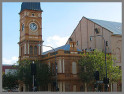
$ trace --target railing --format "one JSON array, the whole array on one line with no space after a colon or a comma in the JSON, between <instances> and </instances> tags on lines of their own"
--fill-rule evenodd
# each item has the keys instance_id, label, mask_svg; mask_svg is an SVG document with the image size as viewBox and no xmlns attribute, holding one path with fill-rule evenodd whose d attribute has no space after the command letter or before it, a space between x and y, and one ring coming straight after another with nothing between
<instances>
[{"instance_id":1,"label":"railing","mask_svg":"<svg viewBox=\"0 0 124 94\"><path fill-rule=\"evenodd\" d=\"M71 51L64 51L63 49L64 54L83 54L85 52L78 52L80 51L75 52ZM52 56L60 53L58 52L60 51L55 51L57 52L48 53L50 54L42 55L43 59L44 58L48 57L49 55Z\"/></svg>"}]
</instances>

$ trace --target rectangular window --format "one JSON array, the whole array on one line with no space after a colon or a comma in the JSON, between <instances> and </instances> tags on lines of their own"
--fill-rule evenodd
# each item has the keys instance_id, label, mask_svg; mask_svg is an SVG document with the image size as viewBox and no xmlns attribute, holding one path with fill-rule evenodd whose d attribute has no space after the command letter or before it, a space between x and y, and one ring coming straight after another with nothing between
<instances>
[{"instance_id":1,"label":"rectangular window","mask_svg":"<svg viewBox=\"0 0 124 94\"><path fill-rule=\"evenodd\" d=\"M92 41L92 37L90 37L90 41Z\"/></svg>"},{"instance_id":2,"label":"rectangular window","mask_svg":"<svg viewBox=\"0 0 124 94\"><path fill-rule=\"evenodd\" d=\"M62 70L61 59L59 59L58 66L58 73L62 73Z\"/></svg>"},{"instance_id":3,"label":"rectangular window","mask_svg":"<svg viewBox=\"0 0 124 94\"><path fill-rule=\"evenodd\" d=\"M96 35L97 34L99 34L100 30L99 28L95 28Z\"/></svg>"},{"instance_id":4,"label":"rectangular window","mask_svg":"<svg viewBox=\"0 0 124 94\"><path fill-rule=\"evenodd\" d=\"M108 41L106 41L106 46L108 46Z\"/></svg>"},{"instance_id":5,"label":"rectangular window","mask_svg":"<svg viewBox=\"0 0 124 94\"><path fill-rule=\"evenodd\" d=\"M68 91L70 91L70 84L69 83L65 83L65 92Z\"/></svg>"},{"instance_id":6,"label":"rectangular window","mask_svg":"<svg viewBox=\"0 0 124 94\"><path fill-rule=\"evenodd\" d=\"M76 92L76 85L73 85L73 91Z\"/></svg>"},{"instance_id":7,"label":"rectangular window","mask_svg":"<svg viewBox=\"0 0 124 94\"><path fill-rule=\"evenodd\" d=\"M72 62L72 74L77 74L77 69L76 62Z\"/></svg>"},{"instance_id":8,"label":"rectangular window","mask_svg":"<svg viewBox=\"0 0 124 94\"><path fill-rule=\"evenodd\" d=\"M77 44L78 46L78 42L77 40Z\"/></svg>"}]
</instances>

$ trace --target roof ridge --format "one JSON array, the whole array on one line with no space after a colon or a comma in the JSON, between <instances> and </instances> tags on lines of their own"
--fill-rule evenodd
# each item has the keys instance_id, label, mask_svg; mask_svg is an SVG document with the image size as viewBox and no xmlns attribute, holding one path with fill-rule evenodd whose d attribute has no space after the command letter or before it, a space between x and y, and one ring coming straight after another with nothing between
<instances>
[{"instance_id":1,"label":"roof ridge","mask_svg":"<svg viewBox=\"0 0 124 94\"><path fill-rule=\"evenodd\" d=\"M121 36L122 32L122 23L118 22L109 21L103 20L93 19L84 17L87 18L85 19L92 21L94 23L99 25L104 28L108 30L114 34L120 34Z\"/></svg>"},{"instance_id":2,"label":"roof ridge","mask_svg":"<svg viewBox=\"0 0 124 94\"><path fill-rule=\"evenodd\" d=\"M96 20L108 22L113 22L111 23L115 22L113 23L118 23L122 24L122 22L111 21L98 19L90 18L84 17L90 20L91 19L92 20Z\"/></svg>"}]
</instances>

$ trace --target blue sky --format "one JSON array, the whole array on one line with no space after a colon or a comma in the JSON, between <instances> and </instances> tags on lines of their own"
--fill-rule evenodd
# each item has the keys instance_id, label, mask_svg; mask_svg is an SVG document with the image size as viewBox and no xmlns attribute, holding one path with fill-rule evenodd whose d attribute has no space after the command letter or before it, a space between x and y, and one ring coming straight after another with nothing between
<instances>
[{"instance_id":1,"label":"blue sky","mask_svg":"<svg viewBox=\"0 0 124 94\"><path fill-rule=\"evenodd\" d=\"M103 20L119 22L122 22L122 4L120 3L115 2L111 3L107 2L105 3L100 2L94 3L96 2L83 2L77 3L71 2L63 3L65 2L60 3L54 2L41 2L41 7L43 11L42 16L42 26L43 30L42 32L44 43L44 45L48 45L54 47L54 48L65 44L67 40L72 33L76 26L83 16L90 18ZM18 59L19 53L19 45L17 44L19 41L19 28L20 30L19 24L19 20L20 20L18 12L19 14L21 7L21 2L5 2L3 3L2 4L2 63L5 64L11 64L15 63ZM45 51L51 49L49 48L45 48L44 46L43 50Z\"/></svg>"}]
</instances>

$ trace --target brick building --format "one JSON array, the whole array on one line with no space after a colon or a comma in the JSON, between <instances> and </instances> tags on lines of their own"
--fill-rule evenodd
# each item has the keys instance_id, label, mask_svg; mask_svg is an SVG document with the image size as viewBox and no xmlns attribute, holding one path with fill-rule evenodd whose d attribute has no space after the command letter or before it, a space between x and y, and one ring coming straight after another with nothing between
<instances>
[{"instance_id":1,"label":"brick building","mask_svg":"<svg viewBox=\"0 0 124 94\"><path fill-rule=\"evenodd\" d=\"M42 37L42 11L40 7L40 3L28 2L23 2L21 6L21 10L19 14L20 16L20 40L18 44L19 44L19 56L20 60L28 59L29 60L41 60L42 63L46 63L53 68L55 67L55 61L56 59L57 67L57 79L59 91L63 92L66 91L85 91L86 89L87 88L87 91L92 91L94 90L93 86L90 85L87 87L85 87L84 83L82 83L77 74L79 70L77 62L80 57L80 53L82 53L82 49L94 49L96 48L104 50L103 41L101 37L97 37L90 39L91 34L93 37L96 33L95 34L94 29L97 29L98 33L98 34L102 34L108 43L107 52L115 54L119 57L117 58L121 58L121 35L117 33L118 34L114 34L113 31L112 31L107 28L100 25L97 21L99 22L98 20L90 20L84 17L81 20L72 34L70 38L73 40L71 41L67 40L67 44L49 51L43 53L42 50L42 46L43 42ZM48 83L48 91L55 91L55 87L54 89L53 84L50 83L49 85ZM24 88L23 91L28 91L25 87L24 83L19 86L20 88L20 92L22 87ZM121 65L121 59L117 59L120 60L118 64L120 67ZM113 40L118 43L118 45L114 45L117 44L112 41ZM109 88L109 92L110 91L113 89ZM111 25L111 23L107 25L107 26ZM116 25L118 26L118 24L115 24L116 27ZM119 25L120 27L121 25L121 24ZM95 21L96 21L96 23L94 22Z\"/></svg>"},{"instance_id":2,"label":"brick building","mask_svg":"<svg viewBox=\"0 0 124 94\"><path fill-rule=\"evenodd\" d=\"M2 72L6 74L10 72L11 73L17 72L16 71L17 68L12 66L13 65L2 65Z\"/></svg>"}]
</instances>

